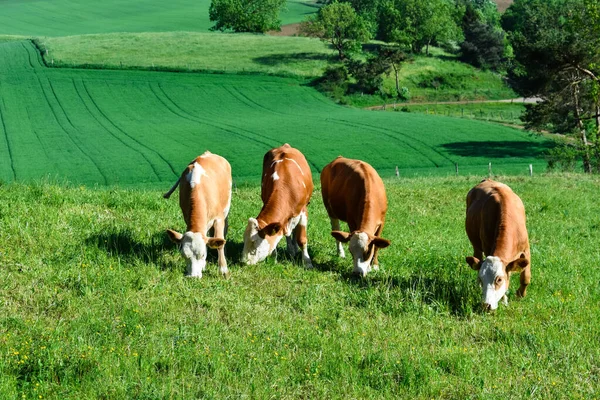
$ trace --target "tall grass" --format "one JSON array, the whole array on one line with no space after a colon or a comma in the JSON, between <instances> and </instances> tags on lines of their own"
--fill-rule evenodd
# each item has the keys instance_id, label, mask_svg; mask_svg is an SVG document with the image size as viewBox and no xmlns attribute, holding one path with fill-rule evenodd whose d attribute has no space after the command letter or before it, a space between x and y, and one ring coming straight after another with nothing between
<instances>
[{"instance_id":1,"label":"tall grass","mask_svg":"<svg viewBox=\"0 0 600 400\"><path fill-rule=\"evenodd\" d=\"M595 198L600 186L598 179L573 175L550 175L531 178L499 178L510 185L524 200L532 248L532 283L527 299L516 300L512 289L509 305L488 316L479 312L480 291L473 271L463 261L471 250L463 228L465 192L479 181L478 177L385 180L390 204L384 235L393 245L380 253L381 270L357 281L350 274L352 261L338 259L318 187L309 208L309 251L317 268L308 271L279 248L277 258L253 267L238 264L245 221L260 211L259 186L235 189L226 248L232 276L228 281L220 278L212 252L206 275L200 280L184 278L184 262L164 234L165 228L183 228L177 201L161 199L161 190L94 189L46 182L0 186L0 384L1 398L222 398L226 397L327 398L594 398L600 381L599 319L600 308L598 231L600 210Z\"/></svg>"}]
</instances>

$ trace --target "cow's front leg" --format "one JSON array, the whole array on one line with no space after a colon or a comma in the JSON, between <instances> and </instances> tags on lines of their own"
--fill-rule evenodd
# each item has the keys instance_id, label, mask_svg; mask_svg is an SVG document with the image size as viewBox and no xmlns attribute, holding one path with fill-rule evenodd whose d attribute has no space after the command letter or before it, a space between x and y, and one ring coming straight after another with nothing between
<instances>
[{"instance_id":1,"label":"cow's front leg","mask_svg":"<svg viewBox=\"0 0 600 400\"><path fill-rule=\"evenodd\" d=\"M286 240L287 250L291 257L294 258L300 250L297 244L297 242L295 238L295 233L297 232L298 228L299 227L296 227L293 232L290 236L286 236Z\"/></svg>"},{"instance_id":2,"label":"cow's front leg","mask_svg":"<svg viewBox=\"0 0 600 400\"><path fill-rule=\"evenodd\" d=\"M308 210L304 209L300 216L299 222L295 230L295 237L297 246L302 250L302 256L305 268L313 268L312 262L308 253L307 236L307 228L308 218L307 211Z\"/></svg>"},{"instance_id":3,"label":"cow's front leg","mask_svg":"<svg viewBox=\"0 0 600 400\"><path fill-rule=\"evenodd\" d=\"M531 278L530 265L529 265L521 271L520 276L520 287L517 292L517 296L520 297L525 297L526 293L527 287L530 283Z\"/></svg>"},{"instance_id":4,"label":"cow's front leg","mask_svg":"<svg viewBox=\"0 0 600 400\"><path fill-rule=\"evenodd\" d=\"M379 248L375 246L373 260L371 264L372 264L372 269L375 270L379 270L379 266L378 257ZM380 236L383 229L384 223L383 221L380 226L376 229L375 236Z\"/></svg>"},{"instance_id":5,"label":"cow's front leg","mask_svg":"<svg viewBox=\"0 0 600 400\"><path fill-rule=\"evenodd\" d=\"M220 272L225 277L229 276L229 271L227 265L225 254L225 245L223 244L217 248L218 256L218 264ZM219 238L225 240L225 231L227 223L226 220L218 219L214 223L214 237Z\"/></svg>"},{"instance_id":6,"label":"cow's front leg","mask_svg":"<svg viewBox=\"0 0 600 400\"><path fill-rule=\"evenodd\" d=\"M340 231L340 224L339 219L331 218L330 217L331 227L332 231ZM339 257L341 258L345 258L345 253L341 242L336 239L337 251Z\"/></svg>"}]
</instances>

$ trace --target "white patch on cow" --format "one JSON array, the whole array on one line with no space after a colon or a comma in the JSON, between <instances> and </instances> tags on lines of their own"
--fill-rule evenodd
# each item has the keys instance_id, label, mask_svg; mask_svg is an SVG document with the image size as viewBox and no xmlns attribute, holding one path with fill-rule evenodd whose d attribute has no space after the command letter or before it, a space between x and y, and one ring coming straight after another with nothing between
<instances>
[{"instance_id":1,"label":"white patch on cow","mask_svg":"<svg viewBox=\"0 0 600 400\"><path fill-rule=\"evenodd\" d=\"M296 216L292 217L288 222L288 224L285 231L286 236L290 236L298 224L301 223L302 219L306 220L306 216L304 212L302 212Z\"/></svg>"},{"instance_id":2,"label":"white patch on cow","mask_svg":"<svg viewBox=\"0 0 600 400\"><path fill-rule=\"evenodd\" d=\"M274 182L275 181L279 180L279 176L276 171L272 174L272 178Z\"/></svg>"},{"instance_id":3,"label":"white patch on cow","mask_svg":"<svg viewBox=\"0 0 600 400\"><path fill-rule=\"evenodd\" d=\"M202 176L204 176L208 177L205 170L204 169L201 165L196 162L195 161L194 166L194 167L192 171L188 173L186 177L188 182L189 182L192 189L197 185L199 185L201 181Z\"/></svg>"},{"instance_id":4,"label":"white patch on cow","mask_svg":"<svg viewBox=\"0 0 600 400\"><path fill-rule=\"evenodd\" d=\"M283 160L276 160L272 162L271 167L272 168L274 168L275 165L279 163L283 162Z\"/></svg>"},{"instance_id":5,"label":"white patch on cow","mask_svg":"<svg viewBox=\"0 0 600 400\"><path fill-rule=\"evenodd\" d=\"M191 277L202 277L202 272L205 268L206 264L206 255L207 251L206 247L206 243L202 234L200 233L186 232L181 239L180 248L181 253L187 262L187 275Z\"/></svg>"},{"instance_id":6,"label":"white patch on cow","mask_svg":"<svg viewBox=\"0 0 600 400\"><path fill-rule=\"evenodd\" d=\"M365 276L371 269L370 264L373 258L371 254L367 260L364 259L364 255L368 250L368 246L370 242L369 237L365 232L358 232L353 234L349 242L349 249L353 257L354 273L360 274L361 276Z\"/></svg>"},{"instance_id":7,"label":"white patch on cow","mask_svg":"<svg viewBox=\"0 0 600 400\"><path fill-rule=\"evenodd\" d=\"M253 265L262 261L273 252L279 242L283 238L283 234L281 231L274 239L273 245L265 238L261 238L258 233L258 223L256 219L250 218L245 232L244 233L244 246L242 254L242 262L249 265Z\"/></svg>"},{"instance_id":8,"label":"white patch on cow","mask_svg":"<svg viewBox=\"0 0 600 400\"><path fill-rule=\"evenodd\" d=\"M296 165L300 171L303 176L304 174L304 173L302 169L298 163L293 159L289 158L285 158L285 160L292 161L295 165L296 163Z\"/></svg>"},{"instance_id":9,"label":"white patch on cow","mask_svg":"<svg viewBox=\"0 0 600 400\"><path fill-rule=\"evenodd\" d=\"M206 158L214 156L214 154L213 154L207 150L207 151L200 156L200 158Z\"/></svg>"},{"instance_id":10,"label":"white patch on cow","mask_svg":"<svg viewBox=\"0 0 600 400\"><path fill-rule=\"evenodd\" d=\"M345 258L345 254L342 243L341 242L336 240L336 245L338 256L341 258ZM330 219L332 231L338 231L340 230L340 226L339 219Z\"/></svg>"},{"instance_id":11,"label":"white patch on cow","mask_svg":"<svg viewBox=\"0 0 600 400\"><path fill-rule=\"evenodd\" d=\"M482 289L482 302L485 307L494 310L498 308L498 304L505 296L508 289L506 285L507 281L504 265L499 257L492 256L488 256L483 262L479 270L478 274ZM495 283L498 278L502 278L502 284L499 289L496 289Z\"/></svg>"}]
</instances>

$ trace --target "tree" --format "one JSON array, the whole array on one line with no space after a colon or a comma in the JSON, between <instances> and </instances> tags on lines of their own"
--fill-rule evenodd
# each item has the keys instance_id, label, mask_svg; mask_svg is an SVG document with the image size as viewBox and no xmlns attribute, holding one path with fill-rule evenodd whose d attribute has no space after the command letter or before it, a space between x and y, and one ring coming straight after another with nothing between
<instances>
[{"instance_id":1,"label":"tree","mask_svg":"<svg viewBox=\"0 0 600 400\"><path fill-rule=\"evenodd\" d=\"M308 36L320 38L322 41L330 43L338 52L339 58L343 60L347 57L347 53L355 52L361 50L361 44L371 39L372 35L369 25L364 19L357 14L350 4L334 2L321 8L317 14L310 17L300 25L300 32Z\"/></svg>"},{"instance_id":2,"label":"tree","mask_svg":"<svg viewBox=\"0 0 600 400\"><path fill-rule=\"evenodd\" d=\"M464 36L464 40L460 46L461 54L460 59L465 62L479 68L492 69L497 70L502 67L504 61L505 47L505 34L501 27L495 25L493 14L489 9L488 3L481 0L467 0L465 4L466 9L462 22ZM477 7L484 7L483 9Z\"/></svg>"},{"instance_id":3,"label":"tree","mask_svg":"<svg viewBox=\"0 0 600 400\"><path fill-rule=\"evenodd\" d=\"M452 0L385 0L381 6L378 19L379 23L378 38L385 41L409 47L415 53L420 53L425 46L428 55L431 44L462 40L462 32L458 24L464 12L464 7L458 5Z\"/></svg>"},{"instance_id":4,"label":"tree","mask_svg":"<svg viewBox=\"0 0 600 400\"><path fill-rule=\"evenodd\" d=\"M281 23L279 19L279 13L282 7L286 4L286 0L212 0L209 10L209 18L216 24L210 29L222 31L231 30L235 32L254 32L263 33L270 30L279 30Z\"/></svg>"},{"instance_id":5,"label":"tree","mask_svg":"<svg viewBox=\"0 0 600 400\"><path fill-rule=\"evenodd\" d=\"M516 0L502 17L502 23L509 36L515 55L514 64L510 71L511 79L516 90L526 96L536 95L543 99L541 103L529 107L524 118L528 128L540 130L547 129L557 133L566 134L575 133L582 143L584 168L586 172L593 172L592 153L596 159L596 171L600 165L600 10L596 0Z\"/></svg>"},{"instance_id":6,"label":"tree","mask_svg":"<svg viewBox=\"0 0 600 400\"><path fill-rule=\"evenodd\" d=\"M381 63L386 66L387 71L393 70L395 78L396 97L402 97L402 91L399 84L399 73L402 63L406 61L407 57L405 53L400 49L396 47L390 46L384 46L379 49L378 58L382 60Z\"/></svg>"}]
</instances>

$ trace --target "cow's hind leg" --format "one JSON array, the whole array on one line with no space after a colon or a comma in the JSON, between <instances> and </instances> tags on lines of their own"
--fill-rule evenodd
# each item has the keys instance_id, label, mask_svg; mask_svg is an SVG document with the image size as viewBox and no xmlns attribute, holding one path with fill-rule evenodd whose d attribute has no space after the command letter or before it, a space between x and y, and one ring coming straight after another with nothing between
<instances>
[{"instance_id":1,"label":"cow's hind leg","mask_svg":"<svg viewBox=\"0 0 600 400\"><path fill-rule=\"evenodd\" d=\"M339 219L331 218L330 216L331 227L332 231L340 231L340 223ZM337 240L336 239L337 250L338 256L341 258L345 258L345 253L341 242Z\"/></svg>"},{"instance_id":2,"label":"cow's hind leg","mask_svg":"<svg viewBox=\"0 0 600 400\"><path fill-rule=\"evenodd\" d=\"M302 256L304 264L306 268L313 268L312 262L308 253L307 238L307 231L308 215L306 207L301 214L301 217L297 226L294 233L295 238L297 246L302 250Z\"/></svg>"},{"instance_id":3,"label":"cow's hind leg","mask_svg":"<svg viewBox=\"0 0 600 400\"><path fill-rule=\"evenodd\" d=\"M525 297L526 293L527 287L530 283L531 278L530 265L529 265L521 271L520 276L520 287L517 292L517 296L520 297Z\"/></svg>"},{"instance_id":4,"label":"cow's hind leg","mask_svg":"<svg viewBox=\"0 0 600 400\"><path fill-rule=\"evenodd\" d=\"M225 245L221 245L221 246L217 248L218 256L218 264L220 272L223 276L228 276L229 272L225 256ZM225 233L227 222L226 220L218 219L214 223L214 237L226 240L225 239Z\"/></svg>"}]
</instances>

